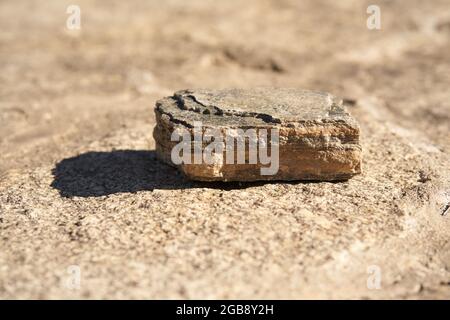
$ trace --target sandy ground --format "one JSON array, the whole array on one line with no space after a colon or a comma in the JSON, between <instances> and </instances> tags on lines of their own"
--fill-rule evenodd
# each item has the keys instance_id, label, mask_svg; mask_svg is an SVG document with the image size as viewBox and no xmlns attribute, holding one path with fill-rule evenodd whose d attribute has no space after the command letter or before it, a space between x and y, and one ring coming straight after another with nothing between
<instances>
[{"instance_id":1,"label":"sandy ground","mask_svg":"<svg viewBox=\"0 0 450 320\"><path fill-rule=\"evenodd\" d=\"M0 11L0 298L338 298L450 298L450 213L447 209L450 202L450 1L376 1L381 8L382 30L368 30L366 7L375 1L161 1L75 1L81 7L81 30L66 30L66 7L74 1L1 1ZM343 183L200 184L190 182L155 159L152 134L154 101L179 89L204 87L215 88L255 86L284 86L326 91L345 98L350 112L361 123L364 158L363 174Z\"/></svg>"}]
</instances>

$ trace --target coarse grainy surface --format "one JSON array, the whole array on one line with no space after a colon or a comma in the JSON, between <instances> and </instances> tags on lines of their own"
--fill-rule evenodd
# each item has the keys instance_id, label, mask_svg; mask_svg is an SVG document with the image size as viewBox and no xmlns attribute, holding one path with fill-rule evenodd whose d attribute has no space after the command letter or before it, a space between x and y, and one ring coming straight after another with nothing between
<instances>
[{"instance_id":1,"label":"coarse grainy surface","mask_svg":"<svg viewBox=\"0 0 450 320\"><path fill-rule=\"evenodd\" d=\"M1 1L0 6L0 226L0 298L250 298L450 298L450 184L449 171L450 129L450 16L448 0L420 1L378 1L382 19L381 31L366 29L367 8L373 1L289 1L285 0L241 1L185 0L155 1L76 1L81 9L81 31L65 30L66 9L73 1L49 0L44 3L35 1ZM328 92L345 98L345 104L360 125L363 160L362 174L340 183L195 183L186 180L174 169L156 160L152 133L155 123L153 107L158 99L185 88L250 88L258 86L291 87ZM80 288L70 286L74 270L80 271ZM378 290L369 289L378 272L382 279Z\"/></svg>"}]
</instances>

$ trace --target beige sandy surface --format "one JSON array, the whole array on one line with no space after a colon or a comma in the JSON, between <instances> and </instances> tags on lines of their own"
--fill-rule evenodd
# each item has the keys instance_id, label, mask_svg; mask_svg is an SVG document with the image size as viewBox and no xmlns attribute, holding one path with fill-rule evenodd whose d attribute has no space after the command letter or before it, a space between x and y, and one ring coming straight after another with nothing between
<instances>
[{"instance_id":1,"label":"beige sandy surface","mask_svg":"<svg viewBox=\"0 0 450 320\"><path fill-rule=\"evenodd\" d=\"M0 298L435 298L450 298L450 212L444 213L450 202L450 1L377 1L382 13L382 30L366 29L366 7L374 2L352 1L76 1L81 9L81 31L65 30L66 8L75 1L3 1L0 7ZM216 88L258 86L284 86L326 91L344 97L353 116L361 123L364 173L344 183L199 184L186 181L180 174L155 159L152 131L155 122L153 107L156 100L179 89L205 87ZM81 272L79 287L66 285L71 281L71 265ZM380 289L367 288L375 269L381 278Z\"/></svg>"}]
</instances>

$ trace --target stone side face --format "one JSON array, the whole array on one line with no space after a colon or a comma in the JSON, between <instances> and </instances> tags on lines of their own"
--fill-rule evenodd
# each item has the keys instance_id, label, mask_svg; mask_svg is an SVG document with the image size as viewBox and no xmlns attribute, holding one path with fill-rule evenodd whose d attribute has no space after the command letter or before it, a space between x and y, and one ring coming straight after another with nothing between
<instances>
[{"instance_id":1,"label":"stone side face","mask_svg":"<svg viewBox=\"0 0 450 320\"><path fill-rule=\"evenodd\" d=\"M360 132L359 125L346 111L341 102L330 94L288 88L242 90L238 89L185 91L176 92L173 97L167 97L158 101L155 109L157 124L153 133L159 158L170 165L174 165L171 159L171 150L179 141L171 141L171 135L174 130L182 130L189 132L193 140L195 122L201 122L203 129L214 129L226 135L231 130L264 129L270 132L275 129L278 133L279 166L275 175L262 175L260 169L269 165L255 164L230 164L225 162L225 154L211 164L181 164L176 166L191 180L212 181L300 180L345 180L361 172L361 147L359 141ZM247 140L245 159L249 158ZM206 147L207 143L203 143L202 148Z\"/></svg>"}]
</instances>

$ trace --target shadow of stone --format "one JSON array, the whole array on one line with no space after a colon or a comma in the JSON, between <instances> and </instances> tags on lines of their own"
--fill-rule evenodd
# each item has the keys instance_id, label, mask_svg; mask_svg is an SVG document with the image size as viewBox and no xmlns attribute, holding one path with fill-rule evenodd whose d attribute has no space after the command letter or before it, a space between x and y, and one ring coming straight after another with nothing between
<instances>
[{"instance_id":1,"label":"shadow of stone","mask_svg":"<svg viewBox=\"0 0 450 320\"><path fill-rule=\"evenodd\" d=\"M184 175L174 168L158 160L155 151L133 150L116 150L108 152L87 152L74 157L64 159L58 163L52 171L54 179L50 186L60 191L61 196L68 197L97 197L119 193L134 193L140 191L151 191L155 189L174 189L208 188L224 190L243 189L251 187L261 186L267 183L277 183L275 182L197 182L188 180Z\"/></svg>"},{"instance_id":2,"label":"shadow of stone","mask_svg":"<svg viewBox=\"0 0 450 320\"><path fill-rule=\"evenodd\" d=\"M155 151L131 150L118 150L109 152L87 152L74 157L64 159L58 163L52 171L54 178L51 186L59 191L62 196L67 197L79 196L80 197L95 197L108 195L118 193L131 193L144 190L163 189L181 189L194 187L194 183L187 180L175 169L159 161L156 157Z\"/></svg>"}]
</instances>

